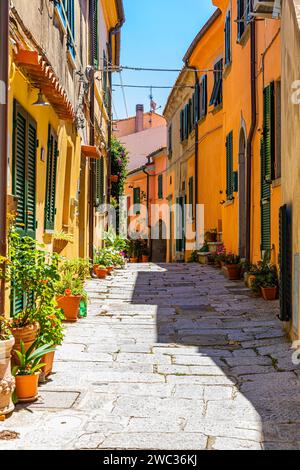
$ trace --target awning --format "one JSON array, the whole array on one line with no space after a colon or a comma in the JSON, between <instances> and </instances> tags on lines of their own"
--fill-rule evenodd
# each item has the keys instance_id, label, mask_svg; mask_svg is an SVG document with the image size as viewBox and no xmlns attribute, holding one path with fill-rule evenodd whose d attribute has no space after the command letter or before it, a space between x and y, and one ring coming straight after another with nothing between
<instances>
[{"instance_id":1,"label":"awning","mask_svg":"<svg viewBox=\"0 0 300 470\"><path fill-rule=\"evenodd\" d=\"M85 146L81 146L81 152L84 156L88 158L99 159L101 156L101 154L99 150L96 146L84 145Z\"/></svg>"},{"instance_id":2,"label":"awning","mask_svg":"<svg viewBox=\"0 0 300 470\"><path fill-rule=\"evenodd\" d=\"M18 53L15 56L15 63L25 70L31 81L36 87L40 89L56 112L60 119L71 121L74 121L75 115L73 107L70 101L64 88L60 85L59 80L52 69L42 57L38 55L38 52L23 49L19 49Z\"/></svg>"}]
</instances>

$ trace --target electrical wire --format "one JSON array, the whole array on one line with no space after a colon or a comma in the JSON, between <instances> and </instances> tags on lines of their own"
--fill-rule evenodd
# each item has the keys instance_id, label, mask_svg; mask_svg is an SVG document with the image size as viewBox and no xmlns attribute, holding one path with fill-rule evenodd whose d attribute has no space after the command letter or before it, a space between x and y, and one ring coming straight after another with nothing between
<instances>
[{"instance_id":1,"label":"electrical wire","mask_svg":"<svg viewBox=\"0 0 300 470\"><path fill-rule=\"evenodd\" d=\"M124 85L123 84L122 73L120 70L119 74L120 80L120 85L122 89L122 93L125 109L126 114L127 118L129 117L127 103L126 98Z\"/></svg>"},{"instance_id":2,"label":"electrical wire","mask_svg":"<svg viewBox=\"0 0 300 470\"><path fill-rule=\"evenodd\" d=\"M111 86L116 87L133 88L158 89L166 89L181 88L185 88L194 89L195 87L196 86L188 85L184 85L166 86L162 86L144 85L126 85L114 84Z\"/></svg>"}]
</instances>

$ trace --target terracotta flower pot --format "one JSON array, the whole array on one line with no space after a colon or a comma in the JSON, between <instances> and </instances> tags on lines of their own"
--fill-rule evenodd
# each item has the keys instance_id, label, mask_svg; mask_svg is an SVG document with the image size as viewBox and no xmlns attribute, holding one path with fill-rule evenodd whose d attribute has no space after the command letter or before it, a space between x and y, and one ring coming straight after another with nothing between
<instances>
[{"instance_id":1,"label":"terracotta flower pot","mask_svg":"<svg viewBox=\"0 0 300 470\"><path fill-rule=\"evenodd\" d=\"M110 275L111 275L114 269L114 268L115 267L111 266L106 268L109 276Z\"/></svg>"},{"instance_id":2,"label":"terracotta flower pot","mask_svg":"<svg viewBox=\"0 0 300 470\"><path fill-rule=\"evenodd\" d=\"M58 307L62 309L64 313L65 317L65 321L74 322L76 322L78 318L79 307L81 299L81 295L74 296L70 295L71 296L61 296L56 299Z\"/></svg>"},{"instance_id":3,"label":"terracotta flower pot","mask_svg":"<svg viewBox=\"0 0 300 470\"><path fill-rule=\"evenodd\" d=\"M31 402L36 400L38 396L38 386L39 372L32 375L16 376L16 393L19 401L24 402Z\"/></svg>"},{"instance_id":4,"label":"terracotta flower pot","mask_svg":"<svg viewBox=\"0 0 300 470\"><path fill-rule=\"evenodd\" d=\"M227 265L225 266L226 268L229 280L240 280L241 275L240 272L240 265L236 265L232 264L233 265Z\"/></svg>"},{"instance_id":5,"label":"terracotta flower pot","mask_svg":"<svg viewBox=\"0 0 300 470\"><path fill-rule=\"evenodd\" d=\"M149 256L147 255L142 255L142 263L148 263L149 261Z\"/></svg>"},{"instance_id":6,"label":"terracotta flower pot","mask_svg":"<svg viewBox=\"0 0 300 470\"><path fill-rule=\"evenodd\" d=\"M104 269L97 268L96 270L96 274L99 279L105 279L108 274L108 272L106 268Z\"/></svg>"},{"instance_id":7,"label":"terracotta flower pot","mask_svg":"<svg viewBox=\"0 0 300 470\"><path fill-rule=\"evenodd\" d=\"M117 175L111 175L111 182L114 182L115 183L119 181L119 176Z\"/></svg>"},{"instance_id":8,"label":"terracotta flower pot","mask_svg":"<svg viewBox=\"0 0 300 470\"><path fill-rule=\"evenodd\" d=\"M96 275L96 272L99 266L100 265L96 264L93 266L93 270Z\"/></svg>"},{"instance_id":9,"label":"terracotta flower pot","mask_svg":"<svg viewBox=\"0 0 300 470\"><path fill-rule=\"evenodd\" d=\"M40 328L40 326L38 322L34 322L36 323L19 328L14 328L11 330L13 335L15 339L15 342L14 349L20 351L20 345L21 341L23 341L25 348L26 352L30 347L36 340L37 339ZM14 364L18 364L18 360L16 355L13 351L12 355L12 359Z\"/></svg>"},{"instance_id":10,"label":"terracotta flower pot","mask_svg":"<svg viewBox=\"0 0 300 470\"><path fill-rule=\"evenodd\" d=\"M130 258L129 261L131 263L138 263L138 258Z\"/></svg>"},{"instance_id":11,"label":"terracotta flower pot","mask_svg":"<svg viewBox=\"0 0 300 470\"><path fill-rule=\"evenodd\" d=\"M12 394L15 388L15 380L11 373L11 352L16 339L12 338L6 341L0 341L0 415L5 415L10 413L14 410L14 405L12 401Z\"/></svg>"},{"instance_id":12,"label":"terracotta flower pot","mask_svg":"<svg viewBox=\"0 0 300 470\"><path fill-rule=\"evenodd\" d=\"M261 290L264 300L269 301L273 301L277 299L278 293L278 288L276 287L265 287L267 288L262 287Z\"/></svg>"},{"instance_id":13,"label":"terracotta flower pot","mask_svg":"<svg viewBox=\"0 0 300 470\"><path fill-rule=\"evenodd\" d=\"M43 374L44 378L51 374L53 369L53 365L54 361L55 351L53 351L53 352L45 354L42 358L41 363L43 363L46 365L41 368L41 373Z\"/></svg>"}]
</instances>

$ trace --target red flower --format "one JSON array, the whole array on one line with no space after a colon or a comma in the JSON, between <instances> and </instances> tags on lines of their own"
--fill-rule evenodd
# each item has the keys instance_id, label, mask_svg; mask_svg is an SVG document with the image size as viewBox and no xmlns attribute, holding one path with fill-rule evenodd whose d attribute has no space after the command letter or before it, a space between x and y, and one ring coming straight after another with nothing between
<instances>
[{"instance_id":1,"label":"red flower","mask_svg":"<svg viewBox=\"0 0 300 470\"><path fill-rule=\"evenodd\" d=\"M65 295L67 296L71 296L72 294L72 293L71 289L65 289Z\"/></svg>"}]
</instances>

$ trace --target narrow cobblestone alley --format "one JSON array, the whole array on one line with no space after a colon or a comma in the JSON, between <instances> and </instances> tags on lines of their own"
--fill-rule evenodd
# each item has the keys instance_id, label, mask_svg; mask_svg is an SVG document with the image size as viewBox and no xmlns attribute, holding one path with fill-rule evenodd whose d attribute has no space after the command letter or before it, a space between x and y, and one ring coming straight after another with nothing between
<instances>
[{"instance_id":1,"label":"narrow cobblestone alley","mask_svg":"<svg viewBox=\"0 0 300 470\"><path fill-rule=\"evenodd\" d=\"M300 390L299 367L292 364L292 351L277 318L277 302L267 302L253 297L242 282L229 282L216 269L195 264L145 265L131 265L105 281L94 280L87 282L91 301L88 318L68 326L64 345L57 351L54 372L49 381L41 387L39 401L27 406L19 406L11 418L0 424L0 430L16 431L20 434L17 440L0 442L0 449L269 449L297 449L300 445Z\"/></svg>"}]
</instances>

